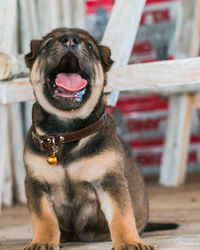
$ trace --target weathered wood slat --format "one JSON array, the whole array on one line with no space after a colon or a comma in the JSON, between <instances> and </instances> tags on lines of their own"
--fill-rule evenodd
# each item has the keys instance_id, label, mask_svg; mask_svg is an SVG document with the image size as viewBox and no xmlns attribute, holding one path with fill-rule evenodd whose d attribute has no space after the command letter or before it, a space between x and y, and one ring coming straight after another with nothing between
<instances>
[{"instance_id":1,"label":"weathered wood slat","mask_svg":"<svg viewBox=\"0 0 200 250\"><path fill-rule=\"evenodd\" d=\"M0 35L1 33L0 40L0 52L9 54L13 54L17 53L17 42L16 44L17 38L17 0L0 0ZM9 148L9 142L11 137L8 131L8 123L10 122L8 119L8 113L10 108L6 106L6 107L0 104L0 108L4 114L0 118L0 123L4 124L3 130L0 130L0 138L3 138L3 141L1 143L3 147L9 149L5 151L3 156L2 154L3 161L0 162L0 169L4 169L4 171L0 171L3 178L3 173L8 178L4 179L4 183L0 185L0 196L2 195L2 199L0 198L0 205L1 207L1 202L7 205L12 205L12 192L13 180L12 175L11 154ZM5 126L3 118L7 123Z\"/></svg>"},{"instance_id":2,"label":"weathered wood slat","mask_svg":"<svg viewBox=\"0 0 200 250\"><path fill-rule=\"evenodd\" d=\"M107 26L102 40L102 44L107 46L111 49L112 53L111 57L114 61L114 66L124 66L128 64L129 59L133 46L135 40L143 10L145 4L145 0L141 0L139 1L135 0L129 1L131 0L119 0L116 1L111 13L111 15ZM119 94L119 90L115 89L107 98L107 104L113 106L116 104Z\"/></svg>"},{"instance_id":3,"label":"weathered wood slat","mask_svg":"<svg viewBox=\"0 0 200 250\"><path fill-rule=\"evenodd\" d=\"M32 100L34 99L32 86L30 84L28 78L20 78L22 79L13 80L5 82L1 82L0 85L0 104L4 104L9 103L27 101Z\"/></svg>"},{"instance_id":4,"label":"weathered wood slat","mask_svg":"<svg viewBox=\"0 0 200 250\"><path fill-rule=\"evenodd\" d=\"M198 55L199 54L200 42L200 0L196 0L195 2L194 11L195 12L194 15L193 27L192 32L192 36L190 50L190 56L192 56L193 57Z\"/></svg>"},{"instance_id":5,"label":"weathered wood slat","mask_svg":"<svg viewBox=\"0 0 200 250\"><path fill-rule=\"evenodd\" d=\"M200 91L200 57L196 58L193 58L169 61L157 62L143 64L131 65L120 67L112 68L108 75L108 83L105 89L105 93L111 92L115 90L123 92L130 91L137 93L155 93L163 95L170 95L184 93L191 93L195 92ZM0 103L6 104L7 103L34 100L32 88L27 77L15 80L11 80L6 82L0 82Z\"/></svg>"},{"instance_id":6,"label":"weathered wood slat","mask_svg":"<svg viewBox=\"0 0 200 250\"><path fill-rule=\"evenodd\" d=\"M185 59L168 61L149 63L143 64L129 65L124 67L118 68L113 68L108 75L108 82L107 91L111 91L115 89L121 91L132 91L142 93L147 93L170 94L183 93L199 91L200 89L200 58L191 58L189 59Z\"/></svg>"},{"instance_id":7,"label":"weathered wood slat","mask_svg":"<svg viewBox=\"0 0 200 250\"><path fill-rule=\"evenodd\" d=\"M192 104L192 108L196 109L200 109L200 93L198 93L193 96Z\"/></svg>"},{"instance_id":8,"label":"weathered wood slat","mask_svg":"<svg viewBox=\"0 0 200 250\"><path fill-rule=\"evenodd\" d=\"M4 129L3 133L5 133L3 141L1 142L3 147L5 147L4 156L3 154L4 162L3 183L2 203L3 206L11 206L13 203L13 168L12 163L11 140L10 131L11 133L10 127L10 123L8 118L10 118L9 115L9 111L12 109L13 105L14 104L10 105L8 106L10 107L5 107L4 112L4 116L8 116L5 119L8 119L6 127L4 127ZM4 119L1 115L0 121L3 122L2 119Z\"/></svg>"},{"instance_id":9,"label":"weathered wood slat","mask_svg":"<svg viewBox=\"0 0 200 250\"><path fill-rule=\"evenodd\" d=\"M1 154L0 161L0 213L1 213L2 195L3 189L4 171L6 170L4 170L7 164L7 147L5 146L7 143L8 138L7 137L8 116L8 106L6 105L0 105L0 125L1 137L0 150Z\"/></svg>"},{"instance_id":10,"label":"weathered wood slat","mask_svg":"<svg viewBox=\"0 0 200 250\"><path fill-rule=\"evenodd\" d=\"M188 151L188 147L190 135L191 112L192 96L188 95L183 95L177 96L175 95L170 98L170 104L167 123L166 136L167 139L165 143L164 149L164 153L162 161L162 165L160 169L160 178L159 180L161 185L168 186L177 186L184 183L186 171Z\"/></svg>"},{"instance_id":11,"label":"weathered wood slat","mask_svg":"<svg viewBox=\"0 0 200 250\"><path fill-rule=\"evenodd\" d=\"M72 7L72 17L71 15L72 21L72 27L80 28L85 29L86 25L85 14L85 1L81 0L73 0L71 1Z\"/></svg>"}]
</instances>

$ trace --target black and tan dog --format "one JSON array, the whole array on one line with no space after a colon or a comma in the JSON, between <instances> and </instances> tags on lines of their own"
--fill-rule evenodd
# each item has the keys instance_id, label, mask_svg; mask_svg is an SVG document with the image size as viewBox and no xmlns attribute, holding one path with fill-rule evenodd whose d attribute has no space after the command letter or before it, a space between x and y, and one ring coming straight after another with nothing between
<instances>
[{"instance_id":1,"label":"black and tan dog","mask_svg":"<svg viewBox=\"0 0 200 250\"><path fill-rule=\"evenodd\" d=\"M105 109L103 101L103 90L106 83L106 73L112 65L111 54L109 48L99 45L85 30L60 28L51 32L41 40L31 41L31 52L25 58L27 66L31 69L30 78L36 99L33 109L33 124L28 133L25 144L24 157L26 168L25 186L29 209L31 214L34 233L33 241L24 248L29 250L38 249L59 249L59 242L74 240L93 241L113 240L113 249L117 250L128 249L154 249L142 241L138 233L144 229L148 218L148 201L142 177L129 152L117 133L114 122L110 116L105 114Z\"/></svg>"}]
</instances>

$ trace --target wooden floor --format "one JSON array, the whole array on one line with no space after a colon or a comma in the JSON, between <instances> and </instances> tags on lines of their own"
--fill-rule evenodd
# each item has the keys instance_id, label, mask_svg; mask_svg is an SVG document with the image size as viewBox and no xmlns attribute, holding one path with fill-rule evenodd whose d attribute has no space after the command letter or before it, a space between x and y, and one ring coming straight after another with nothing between
<instances>
[{"instance_id":1,"label":"wooden floor","mask_svg":"<svg viewBox=\"0 0 200 250\"><path fill-rule=\"evenodd\" d=\"M181 225L178 229L171 231L161 231L145 233L142 236L145 240L153 245L156 250L172 249L175 250L194 250L192 249L200 250L200 175L187 176L187 182L183 187L177 188L167 188L159 187L154 179L148 179L147 181L150 203L150 221L155 222L175 222ZM29 216L26 207L19 206L14 208L4 209L0 218L0 250L17 250L22 248L32 237L32 231ZM74 244L70 243L62 249L77 250L88 250L93 249L104 250L111 249L112 244L109 242L104 243L94 243L90 244L86 243Z\"/></svg>"}]
</instances>

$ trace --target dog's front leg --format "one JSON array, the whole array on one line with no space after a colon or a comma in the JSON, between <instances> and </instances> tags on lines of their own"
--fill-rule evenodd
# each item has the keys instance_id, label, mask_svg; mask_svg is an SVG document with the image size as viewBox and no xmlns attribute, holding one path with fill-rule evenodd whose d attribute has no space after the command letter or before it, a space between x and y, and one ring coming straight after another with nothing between
<instances>
[{"instance_id":1,"label":"dog's front leg","mask_svg":"<svg viewBox=\"0 0 200 250\"><path fill-rule=\"evenodd\" d=\"M153 250L153 247L150 246L142 241L137 231L136 224L132 207L130 197L126 180L121 174L112 173L106 175L102 181L100 187L98 184L97 191L98 197L103 211L107 220L109 227L113 244L113 250Z\"/></svg>"},{"instance_id":2,"label":"dog's front leg","mask_svg":"<svg viewBox=\"0 0 200 250\"><path fill-rule=\"evenodd\" d=\"M36 187L33 186L38 184L32 182L32 185L29 185L27 189L26 187L27 200L31 216L33 229L34 237L31 243L26 245L24 249L25 250L34 250L38 249L43 250L58 250L59 248L59 241L60 233L58 221L47 193L43 192ZM30 188L34 188L31 191ZM35 191L39 193L34 193Z\"/></svg>"}]
</instances>

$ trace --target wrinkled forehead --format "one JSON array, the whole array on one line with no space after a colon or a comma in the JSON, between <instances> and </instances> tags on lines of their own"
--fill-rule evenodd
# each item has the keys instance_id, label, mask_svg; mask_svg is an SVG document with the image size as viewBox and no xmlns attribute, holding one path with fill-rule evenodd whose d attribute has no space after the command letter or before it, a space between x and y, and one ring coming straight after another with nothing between
<instances>
[{"instance_id":1,"label":"wrinkled forehead","mask_svg":"<svg viewBox=\"0 0 200 250\"><path fill-rule=\"evenodd\" d=\"M75 34L84 40L86 40L92 43L92 44L97 46L97 42L96 41L89 33L83 30L75 28L71 29L65 28L60 28L56 29L51 32L42 38L44 39L42 40L46 40L56 38L66 34Z\"/></svg>"}]
</instances>

